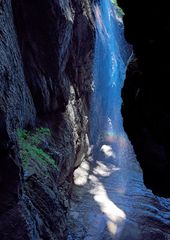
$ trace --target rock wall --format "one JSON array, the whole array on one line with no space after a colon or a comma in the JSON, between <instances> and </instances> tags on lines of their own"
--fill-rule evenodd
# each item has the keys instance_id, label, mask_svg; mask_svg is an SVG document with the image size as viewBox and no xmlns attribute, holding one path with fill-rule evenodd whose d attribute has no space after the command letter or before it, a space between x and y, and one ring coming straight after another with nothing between
<instances>
[{"instance_id":1,"label":"rock wall","mask_svg":"<svg viewBox=\"0 0 170 240\"><path fill-rule=\"evenodd\" d=\"M94 28L91 2L87 0L79 1L28 0L20 1L0 0L0 7L0 132L0 240L41 239L66 239L66 230L65 226L69 204L69 191L71 191L72 172L86 155L88 150L88 114L89 98L91 90L93 49L94 43ZM17 141L16 130L21 127L33 132L36 127L45 127L51 130L52 136L45 147L57 162L59 170L49 169L32 160L30 169L26 174L23 170L21 158Z\"/></svg>"},{"instance_id":2,"label":"rock wall","mask_svg":"<svg viewBox=\"0 0 170 240\"><path fill-rule=\"evenodd\" d=\"M169 43L170 37L170 20L169 9L166 1L161 1L159 4L154 1L138 1L132 0L126 1L122 0L118 0L119 4L123 9L125 13L124 19L126 39L133 45L136 57L129 66L124 88L122 92L122 95L124 102L122 110L124 118L124 126L133 144L144 173L145 185L152 189L154 193L162 196L169 197L170 193L169 183L170 181L170 147L170 126L169 83L170 47Z\"/></svg>"}]
</instances>

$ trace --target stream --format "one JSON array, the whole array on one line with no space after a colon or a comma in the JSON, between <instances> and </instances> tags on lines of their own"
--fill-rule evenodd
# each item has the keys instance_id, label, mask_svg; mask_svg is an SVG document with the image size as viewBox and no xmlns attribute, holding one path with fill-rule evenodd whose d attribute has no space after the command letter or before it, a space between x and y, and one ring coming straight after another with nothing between
<instances>
[{"instance_id":1,"label":"stream","mask_svg":"<svg viewBox=\"0 0 170 240\"><path fill-rule=\"evenodd\" d=\"M101 0L94 8L96 19L96 39L94 65L94 90L92 98L92 106L91 113L92 117L91 124L91 136L93 144L93 153L83 161L79 168L74 171L74 187L71 199L71 206L68 219L68 230L69 232L67 240L108 240L112 239L117 240L170 240L170 199L166 199L155 196L152 191L146 188L143 182L143 174L134 152L133 148L123 128L123 120L121 114L121 106L122 102L121 95L121 90L125 77L126 69L132 55L132 48L125 41L123 37L123 25L120 15L113 4L108 0Z\"/></svg>"}]
</instances>

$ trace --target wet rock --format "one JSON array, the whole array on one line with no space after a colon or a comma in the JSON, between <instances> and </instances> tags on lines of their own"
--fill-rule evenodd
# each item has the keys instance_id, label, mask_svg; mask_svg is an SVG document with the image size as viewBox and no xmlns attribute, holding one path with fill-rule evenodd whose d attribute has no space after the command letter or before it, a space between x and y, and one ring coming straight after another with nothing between
<instances>
[{"instance_id":1,"label":"wet rock","mask_svg":"<svg viewBox=\"0 0 170 240\"><path fill-rule=\"evenodd\" d=\"M118 134L116 141L112 143L109 147L115 150L116 148L116 155L115 159L108 158L104 158L102 153L100 152L96 155L94 159L86 159L75 172L74 175L74 182L73 197L71 203L68 225L70 234L67 240L74 239L78 240L82 239L93 240L103 239L112 240L125 240L129 239L134 240L149 240L153 239L158 240L168 240L170 235L170 216L169 212L170 206L170 201L156 196L149 190L145 186L143 182L143 175L131 144L125 134L121 133L121 138ZM122 145L122 139L124 140Z\"/></svg>"},{"instance_id":2,"label":"wet rock","mask_svg":"<svg viewBox=\"0 0 170 240\"><path fill-rule=\"evenodd\" d=\"M0 87L0 183L0 239L4 240L9 239L65 239L67 210L69 206L69 195L72 185L72 171L80 164L88 149L88 109L92 75L92 62L94 39L94 32L91 2L87 0L79 1L0 1L0 76L1 80ZM51 129L52 137L43 147L54 158L58 165L60 171L55 171L51 168L47 169L39 163L31 159L29 171L23 173L22 164L16 139L16 128L26 128L31 132L33 128L41 126Z\"/></svg>"}]
</instances>

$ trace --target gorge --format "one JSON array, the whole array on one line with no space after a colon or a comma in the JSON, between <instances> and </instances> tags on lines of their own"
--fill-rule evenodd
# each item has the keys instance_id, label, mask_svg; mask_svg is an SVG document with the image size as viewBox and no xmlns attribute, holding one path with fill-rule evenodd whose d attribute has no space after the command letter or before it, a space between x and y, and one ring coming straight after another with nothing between
<instances>
[{"instance_id":1,"label":"gorge","mask_svg":"<svg viewBox=\"0 0 170 240\"><path fill-rule=\"evenodd\" d=\"M75 240L79 239L152 240L170 240L170 205L169 172L170 168L169 151L169 130L170 122L168 94L169 58L169 16L167 3L160 3L130 0L117 0L124 13L122 24L122 11L114 1L106 0L58 0L0 0L0 166L0 240Z\"/></svg>"}]
</instances>

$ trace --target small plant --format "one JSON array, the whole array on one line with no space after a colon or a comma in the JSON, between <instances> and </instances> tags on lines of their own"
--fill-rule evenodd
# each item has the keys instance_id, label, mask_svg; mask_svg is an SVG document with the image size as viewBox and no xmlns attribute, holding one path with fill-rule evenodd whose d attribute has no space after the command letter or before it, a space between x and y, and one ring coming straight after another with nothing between
<instances>
[{"instance_id":1,"label":"small plant","mask_svg":"<svg viewBox=\"0 0 170 240\"><path fill-rule=\"evenodd\" d=\"M118 6L117 1L118 0L111 0L111 2L115 5L117 12L120 17L122 17L124 14L123 10Z\"/></svg>"},{"instance_id":2,"label":"small plant","mask_svg":"<svg viewBox=\"0 0 170 240\"><path fill-rule=\"evenodd\" d=\"M42 149L40 145L47 141L48 138L50 138L51 134L49 129L47 128L37 128L35 132L34 133L30 133L30 132L23 129L17 129L18 144L19 144L20 153L23 163L23 167L26 168L27 168L31 159L37 160L43 164L48 165L56 169L58 169L55 161L51 156Z\"/></svg>"}]
</instances>

